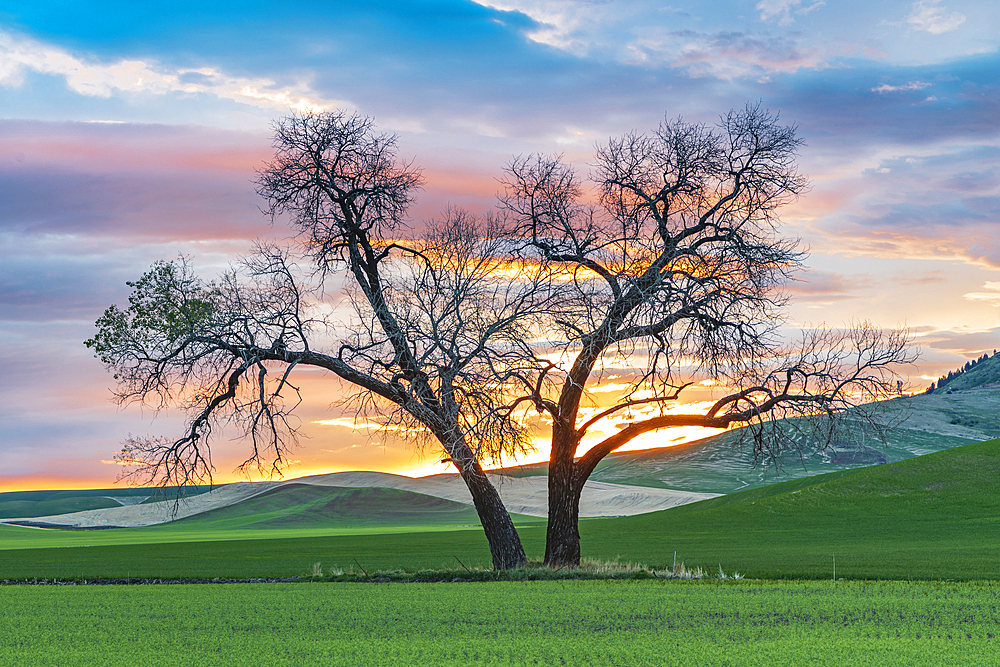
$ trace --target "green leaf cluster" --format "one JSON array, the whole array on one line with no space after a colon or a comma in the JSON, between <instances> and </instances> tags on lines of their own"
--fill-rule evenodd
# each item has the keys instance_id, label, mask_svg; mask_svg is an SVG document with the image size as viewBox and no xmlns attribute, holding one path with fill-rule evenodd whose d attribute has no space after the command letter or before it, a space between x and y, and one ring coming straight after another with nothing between
<instances>
[{"instance_id":1,"label":"green leaf cluster","mask_svg":"<svg viewBox=\"0 0 1000 667\"><path fill-rule=\"evenodd\" d=\"M182 347L183 343L210 329L221 308L221 291L212 283L204 283L190 274L183 259L175 262L158 261L138 281L126 283L133 290L128 299L129 305L124 310L116 305L111 305L96 322L97 333L85 343L104 364L116 367L131 357L154 358Z\"/></svg>"}]
</instances>

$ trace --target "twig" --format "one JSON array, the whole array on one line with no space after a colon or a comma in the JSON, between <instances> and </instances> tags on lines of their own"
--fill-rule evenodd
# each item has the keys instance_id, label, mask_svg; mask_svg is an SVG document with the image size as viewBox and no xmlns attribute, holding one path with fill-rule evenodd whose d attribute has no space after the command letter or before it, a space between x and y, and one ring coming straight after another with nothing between
<instances>
[{"instance_id":1,"label":"twig","mask_svg":"<svg viewBox=\"0 0 1000 667\"><path fill-rule=\"evenodd\" d=\"M473 574L471 570L456 556L454 556L454 557L459 564L471 575Z\"/></svg>"},{"instance_id":2,"label":"twig","mask_svg":"<svg viewBox=\"0 0 1000 667\"><path fill-rule=\"evenodd\" d=\"M356 564L357 564L364 574L366 578L370 579L371 578L367 571L365 569L355 557L354 560Z\"/></svg>"}]
</instances>

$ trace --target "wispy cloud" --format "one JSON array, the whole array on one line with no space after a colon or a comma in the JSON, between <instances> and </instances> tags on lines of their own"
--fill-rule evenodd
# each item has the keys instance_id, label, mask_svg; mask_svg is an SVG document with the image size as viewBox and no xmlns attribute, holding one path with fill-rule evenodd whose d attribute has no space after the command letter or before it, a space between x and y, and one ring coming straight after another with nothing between
<instances>
[{"instance_id":1,"label":"wispy cloud","mask_svg":"<svg viewBox=\"0 0 1000 667\"><path fill-rule=\"evenodd\" d=\"M760 11L760 18L763 22L778 19L779 25L786 26L793 24L794 20L791 13L802 14L808 14L826 5L824 1L820 0L803 8L801 0L762 0L756 5L756 9Z\"/></svg>"},{"instance_id":2,"label":"wispy cloud","mask_svg":"<svg viewBox=\"0 0 1000 667\"><path fill-rule=\"evenodd\" d=\"M382 424L374 422L369 422L348 417L338 417L329 419L315 420L311 423L324 426L331 426L348 428L355 431L365 430L368 431L384 431L406 433L413 433L422 431L422 429L406 427L398 424Z\"/></svg>"},{"instance_id":3,"label":"wispy cloud","mask_svg":"<svg viewBox=\"0 0 1000 667\"><path fill-rule=\"evenodd\" d=\"M68 88L79 95L104 98L123 93L180 94L206 94L244 104L278 110L322 110L335 106L347 106L346 102L323 99L302 82L294 87L279 86L271 79L233 76L212 67L172 69L146 60L122 59L112 62L101 62L76 56L61 48L5 31L0 31L0 86L17 87L23 83L25 72L64 77Z\"/></svg>"},{"instance_id":4,"label":"wispy cloud","mask_svg":"<svg viewBox=\"0 0 1000 667\"><path fill-rule=\"evenodd\" d=\"M996 234L1000 211L1000 178L996 175L1000 162L1000 147L988 145L973 146L926 146L914 154L903 154L881 159L859 171L854 179L845 177L817 184L817 194L805 200L816 204L815 210L823 219L814 227L831 241L825 248L848 254L914 259L957 260L978 266L1000 267L1000 237Z\"/></svg>"},{"instance_id":5,"label":"wispy cloud","mask_svg":"<svg viewBox=\"0 0 1000 667\"><path fill-rule=\"evenodd\" d=\"M524 33L531 40L583 57L610 58L622 64L680 70L693 77L715 77L726 80L741 77L793 72L803 68L825 68L831 55L811 44L800 44L794 37L758 34L742 29L721 29L717 21L710 22L714 27L680 18L690 18L688 14L668 7L653 12L642 2L612 3L531 1L525 0L489 0L481 3L501 10L523 12L536 23ZM758 6L765 21L777 16L789 17L791 13L806 14L825 5L821 0L802 8L801 0L763 0Z\"/></svg>"},{"instance_id":6,"label":"wispy cloud","mask_svg":"<svg viewBox=\"0 0 1000 667\"><path fill-rule=\"evenodd\" d=\"M965 15L955 12L945 15L945 10L939 6L941 0L921 0L913 4L912 10L906 20L915 30L924 31L934 34L940 34L954 30L967 20Z\"/></svg>"},{"instance_id":7,"label":"wispy cloud","mask_svg":"<svg viewBox=\"0 0 1000 667\"><path fill-rule=\"evenodd\" d=\"M685 71L692 76L710 76L724 80L750 76L755 77L779 73L789 74L804 69L824 69L830 66L829 54L818 48L800 45L796 41L784 37L760 36L742 32L705 33L693 31L667 31L655 29L643 29L637 38L627 46L628 61L636 64L664 66Z\"/></svg>"},{"instance_id":8,"label":"wispy cloud","mask_svg":"<svg viewBox=\"0 0 1000 667\"><path fill-rule=\"evenodd\" d=\"M920 341L921 347L950 351L969 358L978 356L985 352L991 352L1000 347L1000 327L978 331L973 330L967 331L960 330L956 331L939 331L921 338Z\"/></svg>"},{"instance_id":9,"label":"wispy cloud","mask_svg":"<svg viewBox=\"0 0 1000 667\"><path fill-rule=\"evenodd\" d=\"M6 234L35 234L37 242L51 235L89 235L113 238L115 243L147 242L151 239L246 239L268 233L252 184L253 170L269 156L266 136L180 126L2 121L0 125L0 231Z\"/></svg>"},{"instance_id":10,"label":"wispy cloud","mask_svg":"<svg viewBox=\"0 0 1000 667\"><path fill-rule=\"evenodd\" d=\"M785 286L785 291L796 297L796 301L826 303L847 299L857 298L859 290L872 285L872 276L868 275L847 276L837 273L812 269L806 269L796 275L794 280Z\"/></svg>"},{"instance_id":11,"label":"wispy cloud","mask_svg":"<svg viewBox=\"0 0 1000 667\"><path fill-rule=\"evenodd\" d=\"M533 24L525 28L524 33L530 40L578 55L583 55L591 51L601 40L598 36L598 27L601 23L606 27L624 15L634 14L634 7L626 5L560 0L556 2L527 0L475 0L481 5L506 12L517 12L531 19Z\"/></svg>"},{"instance_id":12,"label":"wispy cloud","mask_svg":"<svg viewBox=\"0 0 1000 667\"><path fill-rule=\"evenodd\" d=\"M1000 282L992 281L988 281L983 285L983 289L991 291L983 292L972 292L964 294L964 298L973 301L984 301L989 302L995 307L1000 307Z\"/></svg>"},{"instance_id":13,"label":"wispy cloud","mask_svg":"<svg viewBox=\"0 0 1000 667\"><path fill-rule=\"evenodd\" d=\"M882 93L895 92L905 92L921 90L931 86L932 84L920 81L915 81L905 84L896 86L887 84L884 84L877 87L871 88L872 92Z\"/></svg>"}]
</instances>

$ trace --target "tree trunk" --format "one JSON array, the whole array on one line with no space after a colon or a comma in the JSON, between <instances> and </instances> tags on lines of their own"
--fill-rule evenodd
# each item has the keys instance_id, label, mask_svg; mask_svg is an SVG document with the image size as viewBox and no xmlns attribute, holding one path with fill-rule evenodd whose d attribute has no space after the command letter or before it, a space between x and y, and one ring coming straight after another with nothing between
<instances>
[{"instance_id":1,"label":"tree trunk","mask_svg":"<svg viewBox=\"0 0 1000 667\"><path fill-rule=\"evenodd\" d=\"M478 463L478 461L465 466L461 473L471 493L490 547L494 569L505 570L523 567L527 564L525 552L509 514L502 502L498 493Z\"/></svg>"},{"instance_id":2,"label":"tree trunk","mask_svg":"<svg viewBox=\"0 0 1000 667\"><path fill-rule=\"evenodd\" d=\"M578 483L575 474L574 460L570 457L568 461L560 460L550 462L548 485L548 515L545 558L544 563L549 566L560 567L579 567L581 555L580 537L578 525L580 496L582 489L582 482Z\"/></svg>"}]
</instances>

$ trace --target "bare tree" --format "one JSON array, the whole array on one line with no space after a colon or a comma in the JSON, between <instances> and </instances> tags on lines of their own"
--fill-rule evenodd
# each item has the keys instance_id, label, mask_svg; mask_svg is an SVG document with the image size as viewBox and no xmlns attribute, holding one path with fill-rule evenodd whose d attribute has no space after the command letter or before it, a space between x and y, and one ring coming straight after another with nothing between
<instances>
[{"instance_id":1,"label":"bare tree","mask_svg":"<svg viewBox=\"0 0 1000 667\"><path fill-rule=\"evenodd\" d=\"M158 263L135 284L126 309L111 306L97 323L98 333L86 343L116 375L119 401L186 406L191 417L185 433L177 439L130 439L119 458L136 466L135 474L147 482L187 484L211 478L212 466L208 441L214 427L226 421L243 429L251 450L241 468L273 472L283 469L296 434L293 411L300 399L292 371L298 366L315 366L328 371L357 388L351 399L358 412L436 441L469 487L498 570L522 566L526 561L521 542L500 497L483 470L483 463L525 452L529 442L504 399L536 366L527 328L544 305L539 263L525 264L510 277L511 261L502 219L451 210L415 240L402 240L405 212L422 180L417 169L397 158L394 136L376 134L369 118L338 112L287 117L275 126L276 158L259 173L258 186L271 215L291 214L314 272L300 270L291 251L264 244L216 283L197 279L186 260ZM344 277L354 313L348 327L339 327L319 315L327 279Z\"/></svg>"},{"instance_id":2,"label":"bare tree","mask_svg":"<svg viewBox=\"0 0 1000 667\"><path fill-rule=\"evenodd\" d=\"M515 159L507 169L502 205L520 225L519 232L541 261L563 270L561 310L552 320L551 353L569 361L551 368L531 387L529 400L553 421L548 487L548 524L545 562L554 566L580 563L579 500L584 484L602 458L645 432L673 426L725 427L743 423L758 454L787 442L779 420L784 417L833 416L859 402L878 400L895 391L894 365L909 360L905 333L884 333L864 323L845 331L822 330L806 334L798 346L781 348L778 333L786 300L781 287L803 259L796 242L778 237L776 210L806 190L807 180L796 171L795 157L802 140L757 104L727 114L715 128L675 121L662 123L652 134L629 133L598 148L592 176L599 190L599 206L587 206L579 177L557 157L532 156ZM604 409L587 407L588 389L600 375L602 365L617 358L643 364L619 402ZM664 409L697 380L716 379L733 390L703 414L669 412ZM648 413L619 425L620 430L582 453L581 441L601 419L621 419L633 409Z\"/></svg>"}]
</instances>

